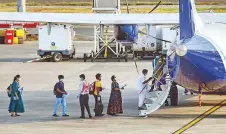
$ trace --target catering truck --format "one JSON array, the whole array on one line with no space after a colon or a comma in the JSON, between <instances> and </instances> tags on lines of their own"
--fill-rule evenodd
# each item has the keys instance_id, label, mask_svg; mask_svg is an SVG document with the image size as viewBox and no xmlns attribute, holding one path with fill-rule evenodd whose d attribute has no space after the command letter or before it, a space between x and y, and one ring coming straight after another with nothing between
<instances>
[{"instance_id":1,"label":"catering truck","mask_svg":"<svg viewBox=\"0 0 226 134\"><path fill-rule=\"evenodd\" d=\"M177 32L175 29L171 29L172 26L155 26L149 25L145 27L144 26L139 28L139 30L143 32L138 34L138 42L133 44L134 57L141 56L141 58L142 58L147 55L150 56L154 56L158 55L167 50L168 50L171 43L169 43L174 41L176 36L177 36ZM143 34L144 33L148 34L147 35ZM165 42L168 41L170 42ZM167 41L164 41L165 40Z\"/></svg>"},{"instance_id":2,"label":"catering truck","mask_svg":"<svg viewBox=\"0 0 226 134\"><path fill-rule=\"evenodd\" d=\"M38 33L39 31L39 42L38 55L42 57L40 58L47 57L48 57L55 62L59 62L63 60L64 59L68 59L73 58L73 57L75 54L75 46L73 42L74 40L75 32L72 25L60 25L48 24L50 25L45 25L39 26Z\"/></svg>"}]
</instances>

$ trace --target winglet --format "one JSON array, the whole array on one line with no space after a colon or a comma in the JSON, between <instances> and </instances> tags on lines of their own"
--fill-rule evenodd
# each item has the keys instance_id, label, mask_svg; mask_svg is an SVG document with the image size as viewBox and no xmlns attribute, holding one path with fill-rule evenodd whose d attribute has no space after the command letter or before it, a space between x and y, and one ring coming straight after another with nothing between
<instances>
[{"instance_id":1,"label":"winglet","mask_svg":"<svg viewBox=\"0 0 226 134\"><path fill-rule=\"evenodd\" d=\"M180 26L180 40L188 39L192 37L196 31L200 29L203 25L203 23L201 19L198 15L196 9L194 0L179 0L179 8L180 16L179 14Z\"/></svg>"}]
</instances>

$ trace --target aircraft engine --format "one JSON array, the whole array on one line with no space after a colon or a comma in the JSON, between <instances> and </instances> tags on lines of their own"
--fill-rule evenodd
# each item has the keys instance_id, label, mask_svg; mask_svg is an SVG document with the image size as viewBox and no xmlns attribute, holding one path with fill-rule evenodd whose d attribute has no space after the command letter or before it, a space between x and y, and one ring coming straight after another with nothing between
<instances>
[{"instance_id":1,"label":"aircraft engine","mask_svg":"<svg viewBox=\"0 0 226 134\"><path fill-rule=\"evenodd\" d=\"M127 24L123 25L115 25L114 28L114 33L116 41L122 43L134 43L138 41L138 25L134 24L130 25L132 24Z\"/></svg>"}]
</instances>

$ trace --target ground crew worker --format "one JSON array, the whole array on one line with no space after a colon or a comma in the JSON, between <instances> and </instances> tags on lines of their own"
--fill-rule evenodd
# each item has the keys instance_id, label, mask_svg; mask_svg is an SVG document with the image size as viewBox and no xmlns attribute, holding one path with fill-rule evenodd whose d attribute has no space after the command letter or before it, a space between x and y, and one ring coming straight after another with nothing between
<instances>
[{"instance_id":1,"label":"ground crew worker","mask_svg":"<svg viewBox=\"0 0 226 134\"><path fill-rule=\"evenodd\" d=\"M138 77L137 82L137 89L136 89L139 96L138 109L139 110L145 110L147 109L145 105L144 106L144 101L147 93L149 92L146 92L150 90L150 86L148 84L152 78L151 76L150 78L146 80L146 76L148 72L148 70L147 69L143 69L142 72L142 74Z\"/></svg>"}]
</instances>

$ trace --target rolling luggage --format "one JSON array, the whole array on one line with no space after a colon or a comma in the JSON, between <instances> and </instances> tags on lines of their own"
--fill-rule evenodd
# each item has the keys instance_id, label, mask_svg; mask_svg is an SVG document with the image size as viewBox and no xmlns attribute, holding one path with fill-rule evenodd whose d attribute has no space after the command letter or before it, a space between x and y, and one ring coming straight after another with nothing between
<instances>
[{"instance_id":1,"label":"rolling luggage","mask_svg":"<svg viewBox=\"0 0 226 134\"><path fill-rule=\"evenodd\" d=\"M102 115L103 110L103 106L101 98L101 96L98 96L98 100L96 105L94 109L95 115L96 116L102 116L103 114Z\"/></svg>"}]
</instances>

